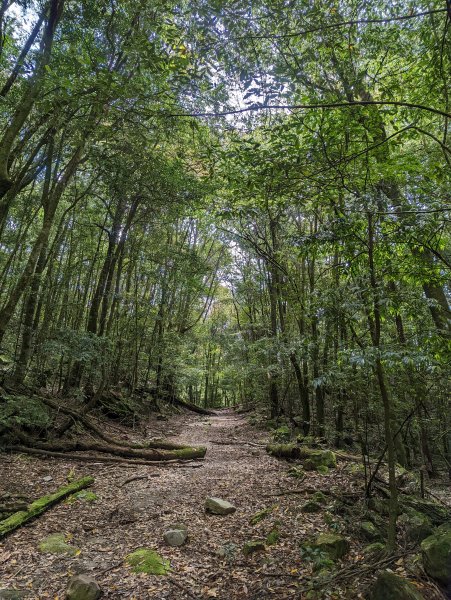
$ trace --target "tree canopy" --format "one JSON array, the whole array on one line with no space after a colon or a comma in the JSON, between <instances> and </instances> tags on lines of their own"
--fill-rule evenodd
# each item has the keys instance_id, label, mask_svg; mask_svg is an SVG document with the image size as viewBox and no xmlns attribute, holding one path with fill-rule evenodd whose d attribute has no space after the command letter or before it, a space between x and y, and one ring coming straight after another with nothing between
<instances>
[{"instance_id":1,"label":"tree canopy","mask_svg":"<svg viewBox=\"0 0 451 600\"><path fill-rule=\"evenodd\" d=\"M392 521L396 519L395 463L424 466L430 475L451 465L450 419L448 401L451 318L449 307L451 148L450 138L451 11L449 2L322 0L135 2L129 1L3 0L0 10L0 336L3 385L10 390L45 390L55 396L83 398L87 402L105 390L117 390L148 405L179 400L205 409L238 405L262 408L275 423L283 421L342 447L349 442L389 453ZM1 428L37 420L34 405L3 401Z\"/></svg>"}]
</instances>

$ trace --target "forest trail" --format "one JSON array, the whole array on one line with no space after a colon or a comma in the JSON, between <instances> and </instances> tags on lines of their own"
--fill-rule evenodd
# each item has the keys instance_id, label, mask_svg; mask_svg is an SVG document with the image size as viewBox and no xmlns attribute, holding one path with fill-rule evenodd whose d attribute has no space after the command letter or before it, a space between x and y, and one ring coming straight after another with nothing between
<instances>
[{"instance_id":1,"label":"forest trail","mask_svg":"<svg viewBox=\"0 0 451 600\"><path fill-rule=\"evenodd\" d=\"M91 474L96 478L92 489L98 500L89 502L81 500L56 506L38 519L9 536L4 542L0 556L0 587L29 589L31 598L63 598L69 576L81 572L92 574L99 583L107 599L182 598L219 598L224 600L266 598L282 599L299 597L299 587L307 582L312 568L301 559L299 544L318 531L327 530L323 514L303 514L299 508L314 490L349 487L348 475L339 468L324 476L311 472L303 482L287 476L288 464L267 455L263 447L268 435L250 426L245 418L230 411L224 411L212 416L176 415L165 421L153 420L147 424L146 438L164 437L171 441L206 445L208 449L205 461L163 466L123 466L40 459L14 455L4 461L2 485L38 497L64 484L69 473L79 476ZM124 558L131 552L140 547L154 548L170 561L172 571L169 576L135 575L124 562ZM49 535L62 532L77 555L54 555L38 551L39 543ZM181 521L188 526L189 541L180 548L168 547L163 540L163 534L170 524ZM223 516L208 515L204 510L205 498L213 495L229 501L238 508L234 514ZM245 558L241 548L246 541L265 540L275 530L279 541ZM258 524L252 526L249 521L255 513L268 508L270 514ZM300 493L283 495L284 491L298 489Z\"/></svg>"}]
</instances>

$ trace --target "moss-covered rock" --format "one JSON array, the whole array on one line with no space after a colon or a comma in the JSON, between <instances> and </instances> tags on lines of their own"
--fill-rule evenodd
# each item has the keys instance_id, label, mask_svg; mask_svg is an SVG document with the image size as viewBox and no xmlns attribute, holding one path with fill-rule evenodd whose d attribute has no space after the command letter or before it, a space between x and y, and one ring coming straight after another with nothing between
<instances>
[{"instance_id":1,"label":"moss-covered rock","mask_svg":"<svg viewBox=\"0 0 451 600\"><path fill-rule=\"evenodd\" d=\"M446 507L434 502L413 496L405 496L403 495L401 499L401 506L405 512L407 508L412 509L425 515L429 518L433 525L438 526L451 520L451 511Z\"/></svg>"},{"instance_id":2,"label":"moss-covered rock","mask_svg":"<svg viewBox=\"0 0 451 600\"><path fill-rule=\"evenodd\" d=\"M407 580L400 577L389 571L384 571L379 574L374 585L370 591L369 600L424 600L422 594L416 589L414 585Z\"/></svg>"},{"instance_id":3,"label":"moss-covered rock","mask_svg":"<svg viewBox=\"0 0 451 600\"><path fill-rule=\"evenodd\" d=\"M316 467L316 471L322 475L327 475L329 472L329 467L325 465L320 465Z\"/></svg>"},{"instance_id":4,"label":"moss-covered rock","mask_svg":"<svg viewBox=\"0 0 451 600\"><path fill-rule=\"evenodd\" d=\"M156 575L165 575L171 571L170 565L169 561L163 558L159 553L152 549L146 548L139 548L126 557L126 562L132 569L136 573L142 573Z\"/></svg>"},{"instance_id":5,"label":"moss-covered rock","mask_svg":"<svg viewBox=\"0 0 451 600\"><path fill-rule=\"evenodd\" d=\"M256 552L263 551L265 550L265 542L262 540L257 540L255 541L250 541L245 543L243 547L243 553L246 557L247 556Z\"/></svg>"},{"instance_id":6,"label":"moss-covered rock","mask_svg":"<svg viewBox=\"0 0 451 600\"><path fill-rule=\"evenodd\" d=\"M320 466L325 466L329 468L336 468L336 457L335 453L330 450L313 450L309 448L301 447L300 452L300 458L304 459L303 466L307 469L305 465L306 463L310 466L313 466L315 470Z\"/></svg>"},{"instance_id":7,"label":"moss-covered rock","mask_svg":"<svg viewBox=\"0 0 451 600\"><path fill-rule=\"evenodd\" d=\"M360 525L359 530L362 537L370 542L374 542L379 541L383 538L379 531L371 521L363 521Z\"/></svg>"},{"instance_id":8,"label":"moss-covered rock","mask_svg":"<svg viewBox=\"0 0 451 600\"><path fill-rule=\"evenodd\" d=\"M363 554L368 557L375 557L380 556L384 553L385 549L385 545L383 543L379 542L375 542L373 543L368 545L363 548Z\"/></svg>"},{"instance_id":9,"label":"moss-covered rock","mask_svg":"<svg viewBox=\"0 0 451 600\"><path fill-rule=\"evenodd\" d=\"M43 540L39 544L39 550L44 553L55 554L77 555L78 549L70 545L66 541L66 537L64 533L56 533L50 535Z\"/></svg>"},{"instance_id":10,"label":"moss-covered rock","mask_svg":"<svg viewBox=\"0 0 451 600\"><path fill-rule=\"evenodd\" d=\"M368 503L368 507L372 510L383 516L388 516L389 512L389 504L388 500L375 497L371 497Z\"/></svg>"},{"instance_id":11,"label":"moss-covered rock","mask_svg":"<svg viewBox=\"0 0 451 600\"><path fill-rule=\"evenodd\" d=\"M451 582L451 529L441 528L443 529L428 537L422 541L421 545L422 561L426 572L431 577L443 585L449 585Z\"/></svg>"},{"instance_id":12,"label":"moss-covered rock","mask_svg":"<svg viewBox=\"0 0 451 600\"><path fill-rule=\"evenodd\" d=\"M73 577L70 581L66 594L66 600L97 600L101 595L101 589L97 582L91 577L85 574L81 574Z\"/></svg>"},{"instance_id":13,"label":"moss-covered rock","mask_svg":"<svg viewBox=\"0 0 451 600\"><path fill-rule=\"evenodd\" d=\"M433 527L431 521L426 515L410 509L408 513L403 513L400 517L398 523L404 527L406 539L411 542L419 543L428 537L433 534Z\"/></svg>"},{"instance_id":14,"label":"moss-covered rock","mask_svg":"<svg viewBox=\"0 0 451 600\"><path fill-rule=\"evenodd\" d=\"M339 559L346 555L350 548L349 541L341 535L332 533L322 533L317 536L312 545L313 548L317 548L322 552L328 555L329 558L333 560Z\"/></svg>"},{"instance_id":15,"label":"moss-covered rock","mask_svg":"<svg viewBox=\"0 0 451 600\"><path fill-rule=\"evenodd\" d=\"M439 534L450 532L451 530L451 521L449 521L437 527L435 533L441 533Z\"/></svg>"},{"instance_id":16,"label":"moss-covered rock","mask_svg":"<svg viewBox=\"0 0 451 600\"><path fill-rule=\"evenodd\" d=\"M256 525L266 518L271 514L272 510L272 508L270 507L257 512L251 517L249 521L250 525Z\"/></svg>"}]
</instances>

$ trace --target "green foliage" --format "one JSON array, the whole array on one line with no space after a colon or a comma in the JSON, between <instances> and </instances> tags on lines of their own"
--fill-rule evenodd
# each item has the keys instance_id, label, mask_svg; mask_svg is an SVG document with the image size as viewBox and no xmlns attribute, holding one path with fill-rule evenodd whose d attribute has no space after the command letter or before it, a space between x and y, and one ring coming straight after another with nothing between
<instances>
[{"instance_id":1,"label":"green foliage","mask_svg":"<svg viewBox=\"0 0 451 600\"><path fill-rule=\"evenodd\" d=\"M19 426L23 425L44 428L50 423L51 418L48 409L38 398L18 395L5 395L4 393L0 399L0 425L9 428L15 426Z\"/></svg>"},{"instance_id":2,"label":"green foliage","mask_svg":"<svg viewBox=\"0 0 451 600\"><path fill-rule=\"evenodd\" d=\"M276 442L284 443L285 442L289 442L291 438L291 429L287 426L283 425L285 426L281 426L274 430L273 435L273 440Z\"/></svg>"},{"instance_id":3,"label":"green foliage","mask_svg":"<svg viewBox=\"0 0 451 600\"><path fill-rule=\"evenodd\" d=\"M334 561L330 559L327 553L318 548L306 544L302 545L300 550L301 560L312 564L313 570L316 572L325 569L334 568Z\"/></svg>"}]
</instances>

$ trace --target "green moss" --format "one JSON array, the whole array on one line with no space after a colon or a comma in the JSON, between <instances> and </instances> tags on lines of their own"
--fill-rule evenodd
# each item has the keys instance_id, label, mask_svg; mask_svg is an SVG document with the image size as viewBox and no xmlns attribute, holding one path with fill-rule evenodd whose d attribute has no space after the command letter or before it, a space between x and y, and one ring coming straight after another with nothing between
<instances>
[{"instance_id":1,"label":"green moss","mask_svg":"<svg viewBox=\"0 0 451 600\"><path fill-rule=\"evenodd\" d=\"M310 471L317 470L319 467L336 468L336 454L330 450L314 450L307 447L303 446L298 449L298 455L303 461L303 466L305 470Z\"/></svg>"},{"instance_id":2,"label":"green moss","mask_svg":"<svg viewBox=\"0 0 451 600\"><path fill-rule=\"evenodd\" d=\"M317 536L314 545L314 547L327 554L329 558L333 560L342 558L349 551L350 545L346 539L340 535L331 533L322 533Z\"/></svg>"},{"instance_id":3,"label":"green moss","mask_svg":"<svg viewBox=\"0 0 451 600\"><path fill-rule=\"evenodd\" d=\"M83 490L69 497L66 502L68 503L72 503L77 501L93 502L99 499L98 498L98 497L95 493L88 490Z\"/></svg>"},{"instance_id":4,"label":"green moss","mask_svg":"<svg viewBox=\"0 0 451 600\"><path fill-rule=\"evenodd\" d=\"M381 541L382 537L379 531L372 522L368 521L363 521L360 525L360 532L363 538L364 538L371 542Z\"/></svg>"},{"instance_id":5,"label":"green moss","mask_svg":"<svg viewBox=\"0 0 451 600\"><path fill-rule=\"evenodd\" d=\"M267 536L265 541L266 545L271 546L277 544L280 538L280 534L277 528L275 528L271 530Z\"/></svg>"},{"instance_id":6,"label":"green moss","mask_svg":"<svg viewBox=\"0 0 451 600\"><path fill-rule=\"evenodd\" d=\"M133 572L157 575L165 575L171 571L170 562L162 557L158 552L148 548L139 548L126 557L126 563L132 567Z\"/></svg>"},{"instance_id":7,"label":"green moss","mask_svg":"<svg viewBox=\"0 0 451 600\"><path fill-rule=\"evenodd\" d=\"M26 511L19 511L8 518L0 522L0 539L38 515L42 514L46 510L55 504L73 493L85 488L92 484L95 480L89 476L66 485L61 488L54 493L42 497L36 500L30 505Z\"/></svg>"},{"instance_id":8,"label":"green moss","mask_svg":"<svg viewBox=\"0 0 451 600\"><path fill-rule=\"evenodd\" d=\"M442 530L423 540L421 544L422 558L424 567L429 576L445 586L451 584L451 529L442 528Z\"/></svg>"},{"instance_id":9,"label":"green moss","mask_svg":"<svg viewBox=\"0 0 451 600\"><path fill-rule=\"evenodd\" d=\"M264 551L265 549L265 542L261 540L256 540L258 541L250 541L245 543L243 547L243 554L246 556L259 551Z\"/></svg>"},{"instance_id":10,"label":"green moss","mask_svg":"<svg viewBox=\"0 0 451 600\"><path fill-rule=\"evenodd\" d=\"M301 467L293 466L288 470L287 475L291 477L297 478L301 480L305 479L306 475L305 470Z\"/></svg>"},{"instance_id":11,"label":"green moss","mask_svg":"<svg viewBox=\"0 0 451 600\"><path fill-rule=\"evenodd\" d=\"M327 502L327 499L323 492L319 491L318 491L314 493L312 497L312 500L319 503L324 504Z\"/></svg>"},{"instance_id":12,"label":"green moss","mask_svg":"<svg viewBox=\"0 0 451 600\"><path fill-rule=\"evenodd\" d=\"M391 571L380 572L375 583L368 596L370 600L424 600L424 598L418 589L411 583L407 580L400 577Z\"/></svg>"},{"instance_id":13,"label":"green moss","mask_svg":"<svg viewBox=\"0 0 451 600\"><path fill-rule=\"evenodd\" d=\"M380 556L384 553L385 549L385 545L383 543L379 542L375 542L364 547L363 550L363 554L366 556L373 557Z\"/></svg>"},{"instance_id":14,"label":"green moss","mask_svg":"<svg viewBox=\"0 0 451 600\"><path fill-rule=\"evenodd\" d=\"M285 425L283 425L275 430L273 434L273 438L275 442L289 442L291 437L291 431L289 427Z\"/></svg>"},{"instance_id":15,"label":"green moss","mask_svg":"<svg viewBox=\"0 0 451 600\"><path fill-rule=\"evenodd\" d=\"M78 553L78 549L66 543L64 533L56 533L50 535L39 543L39 550L44 553L55 554L63 554L74 555Z\"/></svg>"},{"instance_id":16,"label":"green moss","mask_svg":"<svg viewBox=\"0 0 451 600\"><path fill-rule=\"evenodd\" d=\"M250 525L255 525L259 523L271 514L272 510L272 508L266 508L254 514L249 521Z\"/></svg>"},{"instance_id":17,"label":"green moss","mask_svg":"<svg viewBox=\"0 0 451 600\"><path fill-rule=\"evenodd\" d=\"M206 447L187 447L181 448L176 450L170 451L170 458L190 459L197 458L203 458L206 453Z\"/></svg>"},{"instance_id":18,"label":"green moss","mask_svg":"<svg viewBox=\"0 0 451 600\"><path fill-rule=\"evenodd\" d=\"M329 467L325 465L320 465L316 467L316 471L322 475L327 475L329 472Z\"/></svg>"}]
</instances>

